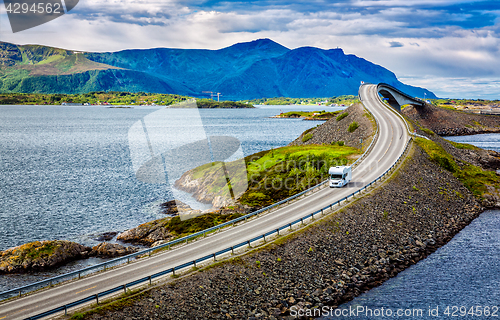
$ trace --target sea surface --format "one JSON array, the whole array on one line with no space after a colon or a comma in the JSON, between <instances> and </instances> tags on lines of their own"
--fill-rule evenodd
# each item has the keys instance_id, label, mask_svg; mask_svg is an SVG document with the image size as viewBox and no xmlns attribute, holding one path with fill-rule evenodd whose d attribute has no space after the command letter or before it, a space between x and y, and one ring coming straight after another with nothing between
<instances>
[{"instance_id":1,"label":"sea surface","mask_svg":"<svg viewBox=\"0 0 500 320\"><path fill-rule=\"evenodd\" d=\"M500 152L500 133L492 133L490 134L483 134L463 136L447 137L443 137L452 141L462 143L466 143L471 144L484 149L494 150Z\"/></svg>"},{"instance_id":2,"label":"sea surface","mask_svg":"<svg viewBox=\"0 0 500 320\"><path fill-rule=\"evenodd\" d=\"M155 219L166 217L160 211L160 204L175 197L197 209L206 209L211 206L197 202L187 194L171 188L167 185L178 178L182 172L167 172L166 181L162 184L139 181L133 162L143 162L141 151L163 152L155 149L163 147L160 143L171 143L173 149L212 136L232 137L232 142L239 141L239 149L227 161L262 151L287 145L304 131L324 122L295 119L278 119L270 117L286 111L340 110L345 108L317 106L259 106L255 109L170 109L155 107L111 108L90 106L86 107L56 106L0 106L0 251L32 241L60 239L73 241L90 246L97 245L97 236L104 232L126 230ZM25 275L0 275L0 292L25 285L87 266L103 262L98 257L74 262L52 271ZM181 165L176 168L188 170L189 159L178 157L171 160Z\"/></svg>"},{"instance_id":3,"label":"sea surface","mask_svg":"<svg viewBox=\"0 0 500 320\"><path fill-rule=\"evenodd\" d=\"M322 319L482 319L500 319L500 210L491 210L483 213L454 237L450 242L423 260L403 271L380 286L361 295L350 302L339 306L337 313L326 309ZM473 136L445 137L453 141L472 144L485 149L500 151L500 134L482 134Z\"/></svg>"},{"instance_id":4,"label":"sea surface","mask_svg":"<svg viewBox=\"0 0 500 320\"><path fill-rule=\"evenodd\" d=\"M322 121L305 121L298 119L277 119L269 117L284 111L295 110L338 110L339 108L304 106L264 106L254 109L170 109L149 107L123 108L51 106L0 106L0 250L37 240L66 239L93 246L98 242L93 240L99 232L122 231L151 220L163 217L159 209L159 204L172 199L172 190L165 184L156 184L138 181L134 173L131 152L137 149L130 143L131 129L134 124L152 118L164 120L160 131L153 124L145 126L152 140L155 130L164 135L172 135L180 143L213 136L232 136L241 142L241 156L286 145L299 136L304 130L322 123ZM184 200L194 207L204 208L186 194ZM182 164L184 159L174 159Z\"/></svg>"}]
</instances>

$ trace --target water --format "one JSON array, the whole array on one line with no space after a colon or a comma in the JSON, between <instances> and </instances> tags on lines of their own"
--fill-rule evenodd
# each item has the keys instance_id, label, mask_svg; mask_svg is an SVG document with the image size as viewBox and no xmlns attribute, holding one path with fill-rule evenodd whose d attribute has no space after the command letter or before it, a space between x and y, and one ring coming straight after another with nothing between
<instances>
[{"instance_id":1,"label":"water","mask_svg":"<svg viewBox=\"0 0 500 320\"><path fill-rule=\"evenodd\" d=\"M137 180L132 169L128 137L130 127L145 116L161 109L144 107L129 109L92 107L29 106L0 106L0 250L37 240L67 239L88 245L96 245L95 234L110 231L122 231L163 216L159 211L159 204L172 198L172 193L163 185L144 183ZM200 114L207 135L227 135L239 138L244 155L286 145L301 134L305 130L322 122L291 119L273 119L269 117L283 110L315 110L319 107L278 107L267 106L256 109L201 109ZM187 118L193 110L173 109L169 111L173 118ZM176 127L173 120L168 126Z\"/></svg>"},{"instance_id":2,"label":"water","mask_svg":"<svg viewBox=\"0 0 500 320\"><path fill-rule=\"evenodd\" d=\"M405 270L395 277L388 280L382 285L370 291L339 307L340 310L364 308L363 312L352 316L340 317L330 316L322 319L389 319L393 318L414 319L434 319L453 318L452 314L456 310L455 317L462 319L471 319L484 318L465 314L463 317L461 311L465 310L469 312L471 307L481 306L486 307L500 306L500 259L500 210L491 210L482 214L458 234L447 244L425 259ZM367 309L380 313L383 307L386 316L374 316L366 313ZM397 310L411 312L412 316L396 316ZM429 314L429 310L436 310L437 306L438 317ZM393 316L387 316L387 309L393 311ZM497 310L495 318L500 317L500 310ZM414 310L423 310L421 316ZM448 306L451 315L445 314Z\"/></svg>"},{"instance_id":3,"label":"water","mask_svg":"<svg viewBox=\"0 0 500 320\"><path fill-rule=\"evenodd\" d=\"M395 277L388 280L382 285L361 295L350 302L340 306L337 315L324 313L324 319L390 319L394 318L411 319L438 319L449 318L472 319L484 318L485 306L489 309L491 319L500 317L500 245L500 210L491 210L483 213L454 237L450 242L425 259L405 270ZM479 135L450 137L445 138L456 142L472 144L485 149L500 151L500 134L483 134ZM347 312L355 309L353 315ZM344 310L345 316L339 315ZM481 308L484 312L479 316ZM398 310L403 315L398 316ZM408 316L403 316L406 311Z\"/></svg>"},{"instance_id":4,"label":"water","mask_svg":"<svg viewBox=\"0 0 500 320\"><path fill-rule=\"evenodd\" d=\"M455 142L472 144L478 147L485 149L494 150L500 152L500 133L492 133L490 134L484 134L464 136L444 137L447 139Z\"/></svg>"}]
</instances>

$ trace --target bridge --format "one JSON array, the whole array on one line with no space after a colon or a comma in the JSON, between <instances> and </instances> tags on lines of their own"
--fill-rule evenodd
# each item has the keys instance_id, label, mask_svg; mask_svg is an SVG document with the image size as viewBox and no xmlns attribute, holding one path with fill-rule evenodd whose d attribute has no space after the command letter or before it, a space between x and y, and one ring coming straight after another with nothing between
<instances>
[{"instance_id":1,"label":"bridge","mask_svg":"<svg viewBox=\"0 0 500 320\"><path fill-rule=\"evenodd\" d=\"M425 105L425 101L411 96L395 88L390 85L383 83L377 84L377 91L388 103L392 107L396 110L400 112L401 110L401 106L406 105L412 105L418 107L422 107Z\"/></svg>"}]
</instances>

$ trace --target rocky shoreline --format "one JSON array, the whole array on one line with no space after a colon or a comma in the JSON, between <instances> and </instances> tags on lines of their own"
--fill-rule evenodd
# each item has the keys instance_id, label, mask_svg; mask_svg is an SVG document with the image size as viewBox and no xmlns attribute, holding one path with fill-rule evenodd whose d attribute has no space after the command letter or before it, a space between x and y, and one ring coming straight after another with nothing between
<instances>
[{"instance_id":1,"label":"rocky shoreline","mask_svg":"<svg viewBox=\"0 0 500 320\"><path fill-rule=\"evenodd\" d=\"M130 247L125 247L121 245L104 242L92 247L88 247L74 242L62 240L55 240L53 241L37 241L26 244L5 250L0 252L0 274L17 273L23 273L50 270L70 262L91 257L111 258L130 254L138 251L138 248Z\"/></svg>"},{"instance_id":2,"label":"rocky shoreline","mask_svg":"<svg viewBox=\"0 0 500 320\"><path fill-rule=\"evenodd\" d=\"M114 318L127 319L177 319L181 318L204 319L236 318L241 319L291 319L293 310L311 310L337 306L374 287L430 254L448 241L482 212L483 208L474 196L449 172L436 165L421 148L414 144L413 150L396 175L370 195L361 198L339 212L288 237L277 241L252 253L232 259L162 286L147 291L138 299L129 303L125 307L87 314L88 319ZM443 140L442 144L451 149L452 145Z\"/></svg>"}]
</instances>

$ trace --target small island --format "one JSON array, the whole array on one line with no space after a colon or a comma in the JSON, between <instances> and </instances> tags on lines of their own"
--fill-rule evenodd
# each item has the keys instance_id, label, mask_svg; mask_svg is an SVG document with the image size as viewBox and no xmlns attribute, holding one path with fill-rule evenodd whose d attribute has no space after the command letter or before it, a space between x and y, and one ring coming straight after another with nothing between
<instances>
[{"instance_id":1,"label":"small island","mask_svg":"<svg viewBox=\"0 0 500 320\"><path fill-rule=\"evenodd\" d=\"M164 94L141 92L96 91L96 92L73 94L50 94L28 93L4 93L0 94L0 105L52 105L75 106L106 106L112 108L130 108L133 106L161 106L187 108L191 108L195 107L202 108L254 108L253 104L247 102L225 101L215 101L211 99L204 99L196 98L174 94ZM196 104L191 103L195 100Z\"/></svg>"},{"instance_id":2,"label":"small island","mask_svg":"<svg viewBox=\"0 0 500 320\"><path fill-rule=\"evenodd\" d=\"M280 113L279 115L273 116L270 118L300 118L306 120L325 120L325 121L338 116L341 112L344 112L342 110L330 112L324 110L322 111L314 111L310 112L300 111L292 111L284 113Z\"/></svg>"}]
</instances>

